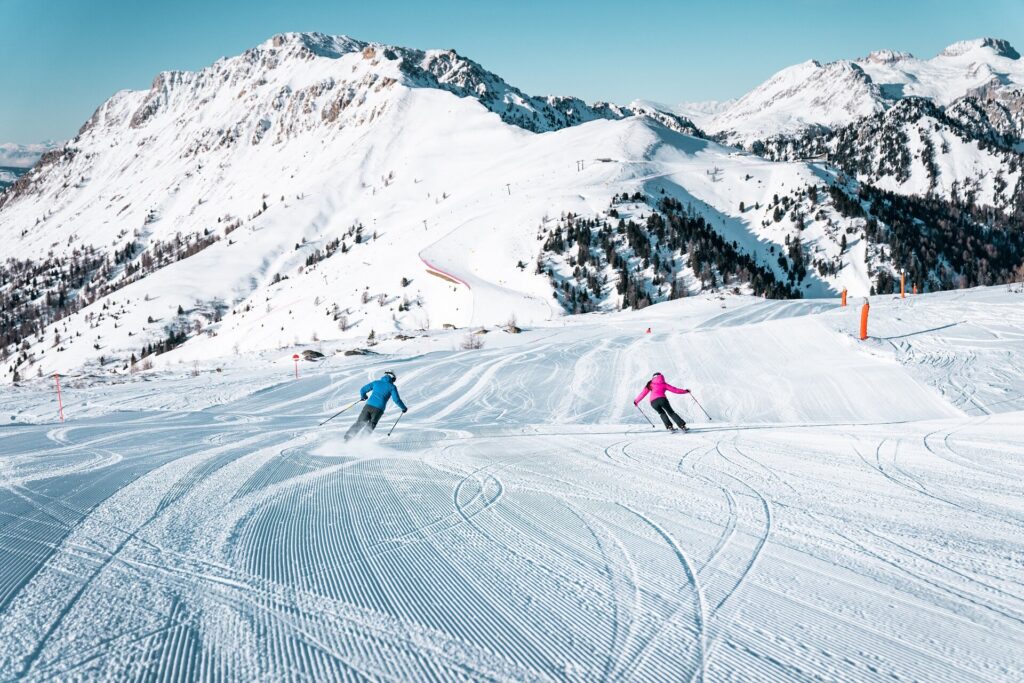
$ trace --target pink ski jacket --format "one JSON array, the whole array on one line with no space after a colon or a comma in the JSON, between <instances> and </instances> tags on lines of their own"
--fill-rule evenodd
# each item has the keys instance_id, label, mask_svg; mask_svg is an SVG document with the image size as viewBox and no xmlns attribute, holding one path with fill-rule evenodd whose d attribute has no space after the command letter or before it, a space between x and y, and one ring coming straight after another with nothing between
<instances>
[{"instance_id":1,"label":"pink ski jacket","mask_svg":"<svg viewBox=\"0 0 1024 683\"><path fill-rule=\"evenodd\" d=\"M661 375L656 375L645 387L633 403L638 403L646 396L650 393L650 399L652 402L659 398L664 398L667 391L679 394L684 394L691 393L686 389L680 389L668 384Z\"/></svg>"}]
</instances>

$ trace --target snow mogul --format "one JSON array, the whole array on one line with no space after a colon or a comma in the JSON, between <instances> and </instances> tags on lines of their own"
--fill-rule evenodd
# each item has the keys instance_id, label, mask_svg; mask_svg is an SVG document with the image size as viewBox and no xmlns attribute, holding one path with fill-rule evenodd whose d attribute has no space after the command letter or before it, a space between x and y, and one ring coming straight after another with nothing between
<instances>
[{"instance_id":1,"label":"snow mogul","mask_svg":"<svg viewBox=\"0 0 1024 683\"><path fill-rule=\"evenodd\" d=\"M396 384L397 377L394 372L388 370L377 380L364 385L360 390L360 400L366 402L355 422L345 434L345 441L357 436L365 430L372 432L376 427L386 408L388 401L392 398L404 414L408 409L401 399Z\"/></svg>"},{"instance_id":2,"label":"snow mogul","mask_svg":"<svg viewBox=\"0 0 1024 683\"><path fill-rule=\"evenodd\" d=\"M677 427L672 424L673 419L680 430L687 431L688 427L683 419L674 411L666 397L666 391L678 394L689 394L690 390L677 388L667 383L660 372L656 372L636 399L633 404L638 407L641 400L650 393L650 405L660 416L666 429L675 432Z\"/></svg>"}]
</instances>

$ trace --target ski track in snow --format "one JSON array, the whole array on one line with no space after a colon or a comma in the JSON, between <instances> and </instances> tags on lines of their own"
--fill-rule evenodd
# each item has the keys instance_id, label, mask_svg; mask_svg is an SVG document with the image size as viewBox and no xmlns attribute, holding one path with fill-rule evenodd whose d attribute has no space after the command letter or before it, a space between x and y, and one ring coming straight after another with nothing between
<instances>
[{"instance_id":1,"label":"ski track in snow","mask_svg":"<svg viewBox=\"0 0 1024 683\"><path fill-rule=\"evenodd\" d=\"M963 314L898 302L880 310L878 338L851 349L839 311L821 302L766 302L676 323L658 319L650 336L628 315L541 332L519 345L390 359L412 411L392 436L342 443L355 410L318 430L317 423L344 405L382 362L373 358L339 368L327 363L296 381L264 382L220 405L196 405L203 396L159 397L151 386L96 386L88 400L111 408L60 424L13 424L0 428L0 680L558 680L593 681L844 680L1014 681L1024 679L1024 437L1014 403L997 404L1021 389L1020 337L1005 332L1020 322L982 312L937 336L943 318ZM686 395L671 398L694 430L674 436L650 427L628 404L653 366L697 391L708 409L735 421L706 423ZM722 335L733 329L787 369L790 356L839 370L821 380L846 392L827 405L824 390L802 397L781 376L747 377L755 366ZM914 399L871 398L877 384L844 381L851 372L881 377ZM769 385L779 406L761 406L761 385ZM994 343L978 347L984 328Z\"/></svg>"}]
</instances>

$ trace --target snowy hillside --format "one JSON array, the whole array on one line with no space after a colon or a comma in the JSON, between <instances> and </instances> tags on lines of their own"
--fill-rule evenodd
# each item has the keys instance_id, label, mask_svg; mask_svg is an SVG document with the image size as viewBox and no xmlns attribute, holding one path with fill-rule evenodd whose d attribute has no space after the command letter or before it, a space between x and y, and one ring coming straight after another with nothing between
<instances>
[{"instance_id":1,"label":"snowy hillside","mask_svg":"<svg viewBox=\"0 0 1024 683\"><path fill-rule=\"evenodd\" d=\"M854 61L842 60L826 64L810 61L784 70L699 125L718 140L741 146L767 159L824 163L852 181L846 188L855 201L848 203L837 197L845 215L868 219L867 241L889 247L893 265L930 289L1013 281L1024 277L1024 239L1019 228L1024 211L1024 88L1024 61L1008 42L989 38L953 44L932 59L920 60L905 52L881 50ZM870 262L876 292L891 290L891 272ZM874 222L886 225L875 231Z\"/></svg>"},{"instance_id":2,"label":"snowy hillside","mask_svg":"<svg viewBox=\"0 0 1024 683\"><path fill-rule=\"evenodd\" d=\"M540 322L575 309L554 297L550 274L542 270L545 235L564 214L607 217L615 196L641 194L633 217L644 222L666 197L680 202L761 269L756 291L771 292L777 281L807 296L838 292L841 285L865 294L872 287L864 243L842 264L839 233L863 231L865 223L829 212L803 240L838 265L818 274L783 258L796 223L765 228L759 211L773 196L835 181L830 171L801 164L770 163L688 134L698 132L682 119L645 105L616 109L559 98L531 98L452 52L406 50L316 34L285 34L200 72L164 72L147 92L120 92L97 110L76 139L52 153L0 198L0 231L8 249L3 379L23 378L90 365L121 373L145 355L168 352L187 340L193 354L227 355L345 338L353 345L427 328ZM650 302L700 292L712 280L687 273L688 242L672 246L678 286L663 286L657 272L639 280ZM715 284L751 291L749 266L725 274L707 257ZM612 309L622 304L626 294L605 282L599 297ZM624 251L621 258L636 264L652 254Z\"/></svg>"},{"instance_id":3,"label":"snowy hillside","mask_svg":"<svg viewBox=\"0 0 1024 683\"><path fill-rule=\"evenodd\" d=\"M1024 238L1010 227L1024 196L1018 153L999 142L979 141L963 121L908 100L834 131L759 149L761 157L711 140L680 112L642 101L624 106L528 95L454 51L403 48L320 34L289 33L196 72L164 72L147 91L120 91L96 110L75 139L49 152L0 196L0 237L6 245L0 271L0 383L77 370L119 375L178 362L338 342L351 350L439 329L531 325L570 313L636 308L715 290L775 297L819 297L893 291L900 269L923 291L1012 281L1024 259ZM866 89L876 89L859 66L833 67ZM802 162L809 150L820 150L826 161ZM825 73L809 62L793 72ZM717 116L739 111L742 98ZM787 90L788 76L771 88Z\"/></svg>"},{"instance_id":4,"label":"snowy hillside","mask_svg":"<svg viewBox=\"0 0 1024 683\"><path fill-rule=\"evenodd\" d=\"M987 38L953 44L932 59L920 60L905 52L881 50L855 61L844 60L823 64L813 60L784 70L710 118L700 118L700 125L720 141L737 144L772 159L825 159L862 182L886 190L913 197L940 197L965 209L978 205L996 208L1011 216L1024 213L1024 188L1019 171L1024 164L1024 59L1005 41Z\"/></svg>"},{"instance_id":5,"label":"snowy hillside","mask_svg":"<svg viewBox=\"0 0 1024 683\"><path fill-rule=\"evenodd\" d=\"M735 99L719 101L685 102L669 106L657 105L658 108L675 113L692 121L699 127L704 129L714 116L724 111L735 103Z\"/></svg>"},{"instance_id":6,"label":"snowy hillside","mask_svg":"<svg viewBox=\"0 0 1024 683\"><path fill-rule=\"evenodd\" d=\"M781 71L703 124L709 133L717 134L730 143L747 143L774 135L791 135L815 127L830 127L848 123L884 109L882 91L856 62L840 61L824 64L811 60Z\"/></svg>"},{"instance_id":7,"label":"snowy hillside","mask_svg":"<svg viewBox=\"0 0 1024 683\"><path fill-rule=\"evenodd\" d=\"M699 130L703 131L703 127L714 116L733 104L734 100L717 101L690 102L671 105L639 99L630 103L629 108L636 112L660 112L674 115L692 123Z\"/></svg>"},{"instance_id":8,"label":"snowy hillside","mask_svg":"<svg viewBox=\"0 0 1024 683\"><path fill-rule=\"evenodd\" d=\"M5 680L252 680L685 681L928 680L1007 682L1024 678L1024 560L1020 543L1024 514L1024 345L1020 286L871 299L871 339L855 340L859 310L828 301L767 301L745 296L703 294L634 311L566 317L514 334L490 331L485 349L451 350L456 331L381 343L382 356L340 356L301 364L301 379L292 378L292 362L278 353L177 366L121 378L81 375L65 378L61 424L50 377L26 382L0 394L0 676ZM386 438L397 414L393 408L369 441L342 442L353 411L318 428L386 368L394 370L409 412ZM631 402L654 370L694 395L669 395L693 430L685 435L652 428Z\"/></svg>"},{"instance_id":9,"label":"snowy hillside","mask_svg":"<svg viewBox=\"0 0 1024 683\"><path fill-rule=\"evenodd\" d=\"M994 207L1010 215L1024 210L1024 183L1021 172L1024 167L1024 157L1010 146L994 144L987 134L981 135L928 100L914 97L901 100L889 109L830 130L814 129L792 136L780 135L755 144L755 152L768 158L783 160L818 158L826 160L861 181L878 188L909 196L942 198L955 204Z\"/></svg>"}]
</instances>

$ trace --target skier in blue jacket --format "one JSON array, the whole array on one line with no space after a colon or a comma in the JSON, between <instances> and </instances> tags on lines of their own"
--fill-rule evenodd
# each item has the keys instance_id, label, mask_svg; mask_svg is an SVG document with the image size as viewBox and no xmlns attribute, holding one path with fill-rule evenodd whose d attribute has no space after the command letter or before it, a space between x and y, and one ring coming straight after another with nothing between
<instances>
[{"instance_id":1,"label":"skier in blue jacket","mask_svg":"<svg viewBox=\"0 0 1024 683\"><path fill-rule=\"evenodd\" d=\"M367 402L360 413L356 421L349 429L344 437L346 441L360 434L365 430L373 431L376 427L383 414L389 400L393 398L397 406L405 413L408 409L401 399L396 386L396 374L390 370L385 372L381 378L362 387L360 391L360 399Z\"/></svg>"}]
</instances>

